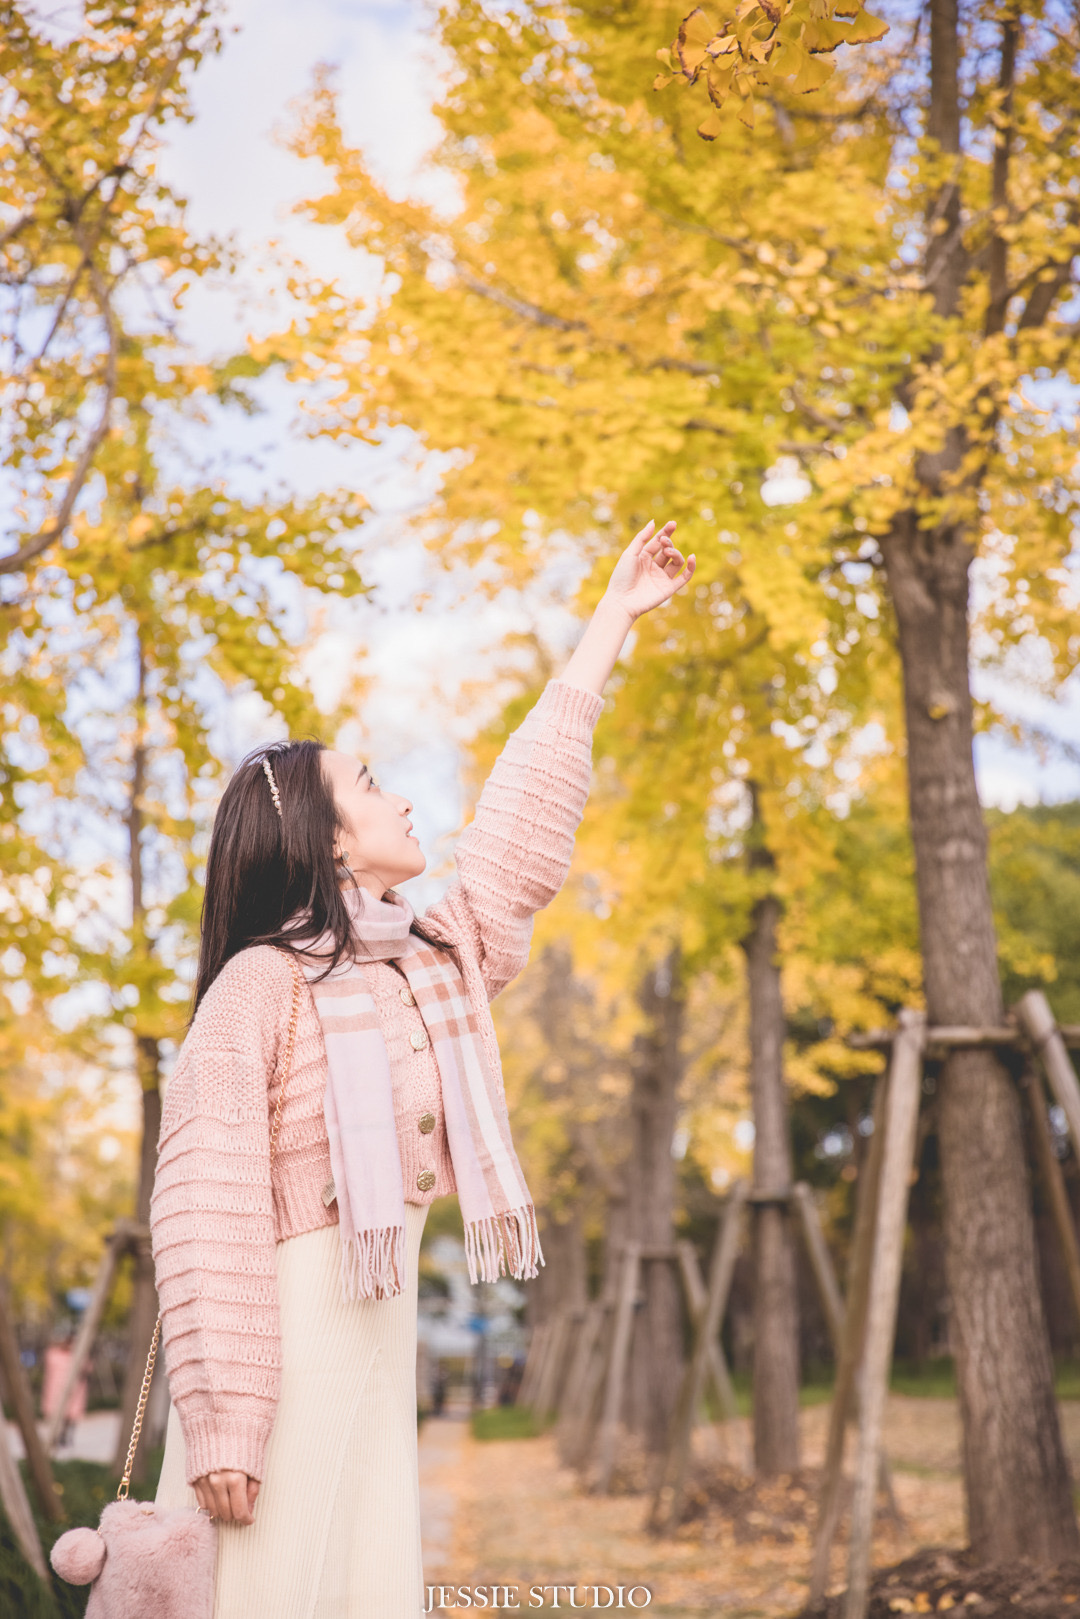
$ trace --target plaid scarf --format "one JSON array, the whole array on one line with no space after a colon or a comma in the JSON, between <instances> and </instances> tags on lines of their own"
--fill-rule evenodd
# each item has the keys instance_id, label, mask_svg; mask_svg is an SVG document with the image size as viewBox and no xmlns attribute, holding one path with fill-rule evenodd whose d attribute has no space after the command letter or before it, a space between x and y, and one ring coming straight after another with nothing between
<instances>
[{"instance_id":1,"label":"plaid scarf","mask_svg":"<svg viewBox=\"0 0 1080 1619\"><path fill-rule=\"evenodd\" d=\"M505 1269L515 1278L534 1277L543 1261L533 1204L513 1147L503 1088L487 1063L476 1017L456 965L410 932L414 914L407 900L394 892L381 902L362 888L345 893L361 953L370 960L393 961L403 970L430 1038L440 1077L446 1130L464 1224L469 1280L494 1282ZM326 966L310 956L300 959L324 1034L329 1074L325 1097L325 1115L342 1242L342 1281L345 1298L385 1298L401 1292L405 1284L404 1192L396 1130L389 1061L370 987L359 961L343 961L321 982L313 981ZM326 947L327 940L318 940L308 951Z\"/></svg>"}]
</instances>

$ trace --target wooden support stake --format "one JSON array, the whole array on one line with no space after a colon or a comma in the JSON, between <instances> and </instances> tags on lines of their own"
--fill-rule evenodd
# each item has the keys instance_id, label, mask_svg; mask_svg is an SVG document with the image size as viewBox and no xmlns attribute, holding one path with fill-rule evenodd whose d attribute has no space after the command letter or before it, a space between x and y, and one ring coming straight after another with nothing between
<instances>
[{"instance_id":1,"label":"wooden support stake","mask_svg":"<svg viewBox=\"0 0 1080 1619\"><path fill-rule=\"evenodd\" d=\"M823 1232L811 1188L806 1182L800 1182L793 1189L793 1195L838 1365L842 1350L845 1316L845 1305ZM879 1488L887 1498L890 1514L899 1526L903 1521L895 1493L888 1458L882 1450L879 1468ZM858 1388L856 1384L856 1409L858 1409Z\"/></svg>"},{"instance_id":2,"label":"wooden support stake","mask_svg":"<svg viewBox=\"0 0 1080 1619\"><path fill-rule=\"evenodd\" d=\"M738 1181L734 1186L719 1224L713 1252L705 1307L696 1322L691 1357L684 1375L673 1417L667 1453L651 1508L649 1528L658 1534L679 1523L689 1462L694 1418L703 1394L709 1365L709 1345L716 1342L730 1290L739 1246L741 1218L749 1189L746 1182Z\"/></svg>"},{"instance_id":3,"label":"wooden support stake","mask_svg":"<svg viewBox=\"0 0 1080 1619\"><path fill-rule=\"evenodd\" d=\"M526 1359L518 1401L521 1406L531 1407L535 1390L542 1370L546 1344L549 1338L551 1329L551 1318L540 1322L533 1330Z\"/></svg>"},{"instance_id":4,"label":"wooden support stake","mask_svg":"<svg viewBox=\"0 0 1080 1619\"><path fill-rule=\"evenodd\" d=\"M595 1434L600 1421L605 1380L610 1359L610 1343L613 1331L615 1300L613 1293L598 1304L588 1348L588 1357L584 1365L584 1374L575 1402L576 1419L572 1429L568 1424L559 1436L560 1453L565 1465L585 1468L592 1450Z\"/></svg>"},{"instance_id":5,"label":"wooden support stake","mask_svg":"<svg viewBox=\"0 0 1080 1619\"><path fill-rule=\"evenodd\" d=\"M1056 1099L1066 1116L1074 1150L1080 1158L1080 1085L1063 1037L1045 995L1040 990L1028 990L1016 1005L1016 1014L1022 1028L1035 1048L1046 1072Z\"/></svg>"},{"instance_id":6,"label":"wooden support stake","mask_svg":"<svg viewBox=\"0 0 1080 1619\"><path fill-rule=\"evenodd\" d=\"M830 1555L839 1519L843 1477L843 1457L846 1426L855 1409L871 1271L878 1192L885 1141L887 1078L883 1076L876 1085L873 1110L873 1132L857 1185L856 1208L843 1331L838 1356L817 1522L808 1601L811 1607L822 1602L828 1582Z\"/></svg>"},{"instance_id":7,"label":"wooden support stake","mask_svg":"<svg viewBox=\"0 0 1080 1619\"><path fill-rule=\"evenodd\" d=\"M793 1198L834 1350L839 1355L843 1334L845 1308L835 1273L825 1240L810 1186L804 1182L798 1182L793 1189Z\"/></svg>"},{"instance_id":8,"label":"wooden support stake","mask_svg":"<svg viewBox=\"0 0 1080 1619\"><path fill-rule=\"evenodd\" d=\"M47 1582L48 1578L43 1552L27 1494L15 1459L11 1451L7 1427L0 1416L0 1501L22 1552L27 1561L41 1579Z\"/></svg>"},{"instance_id":9,"label":"wooden support stake","mask_svg":"<svg viewBox=\"0 0 1080 1619\"><path fill-rule=\"evenodd\" d=\"M44 1445L47 1452L54 1451L74 1391L88 1363L107 1302L118 1262L131 1239L131 1225L122 1221L107 1240L95 1280L90 1301L83 1314L68 1370L56 1409L49 1420L44 1436Z\"/></svg>"},{"instance_id":10,"label":"wooden support stake","mask_svg":"<svg viewBox=\"0 0 1080 1619\"><path fill-rule=\"evenodd\" d=\"M550 1335L547 1340L543 1364L537 1379L536 1392L532 1402L533 1411L538 1421L542 1422L557 1408L560 1391L561 1374L564 1368L567 1339L571 1326L571 1312L561 1311L552 1319Z\"/></svg>"},{"instance_id":11,"label":"wooden support stake","mask_svg":"<svg viewBox=\"0 0 1080 1619\"><path fill-rule=\"evenodd\" d=\"M865 1619L868 1605L872 1534L879 1467L881 1429L895 1334L911 1172L917 1129L926 1026L924 1014L908 1011L901 1013L890 1066L886 1125L867 1316L850 1539L848 1586L843 1605L843 1619Z\"/></svg>"},{"instance_id":12,"label":"wooden support stake","mask_svg":"<svg viewBox=\"0 0 1080 1619\"><path fill-rule=\"evenodd\" d=\"M571 1354L556 1429L556 1438L561 1458L568 1464L577 1459L581 1429L588 1423L589 1409L596 1391L592 1368L610 1304L607 1298L587 1303Z\"/></svg>"},{"instance_id":13,"label":"wooden support stake","mask_svg":"<svg viewBox=\"0 0 1080 1619\"><path fill-rule=\"evenodd\" d=\"M625 1245L616 1303L614 1328L597 1452L595 1488L598 1493L607 1493L614 1465L615 1451L622 1411L634 1310L638 1292L640 1273L640 1245L632 1242Z\"/></svg>"},{"instance_id":14,"label":"wooden support stake","mask_svg":"<svg viewBox=\"0 0 1080 1619\"><path fill-rule=\"evenodd\" d=\"M701 1273L696 1250L691 1242L683 1240L678 1243L678 1260L688 1304L692 1327L696 1328L698 1320L707 1303L707 1288ZM723 1420L732 1420L738 1416L738 1407L734 1389L718 1334L707 1344L708 1368Z\"/></svg>"},{"instance_id":15,"label":"wooden support stake","mask_svg":"<svg viewBox=\"0 0 1080 1619\"><path fill-rule=\"evenodd\" d=\"M1029 1067L1023 1078L1023 1085L1031 1111L1035 1152L1061 1248L1077 1319L1080 1323L1080 1248L1061 1166L1053 1150L1049 1117L1041 1078L1034 1067Z\"/></svg>"},{"instance_id":16,"label":"wooden support stake","mask_svg":"<svg viewBox=\"0 0 1080 1619\"><path fill-rule=\"evenodd\" d=\"M4 1293L0 1287L0 1371L11 1408L11 1413L21 1433L32 1487L42 1513L47 1521L59 1521L63 1516L63 1508L54 1481L48 1455L36 1425L32 1393L21 1360L16 1336Z\"/></svg>"}]
</instances>

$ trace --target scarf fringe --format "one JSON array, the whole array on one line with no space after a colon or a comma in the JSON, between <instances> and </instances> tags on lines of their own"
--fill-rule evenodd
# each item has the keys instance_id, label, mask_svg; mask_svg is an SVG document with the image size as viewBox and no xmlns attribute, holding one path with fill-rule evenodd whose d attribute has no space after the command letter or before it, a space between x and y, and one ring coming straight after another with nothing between
<instances>
[{"instance_id":1,"label":"scarf fringe","mask_svg":"<svg viewBox=\"0 0 1080 1619\"><path fill-rule=\"evenodd\" d=\"M341 1255L341 1280L346 1300L381 1299L401 1294L405 1269L405 1230L404 1225L366 1229L349 1236L342 1232Z\"/></svg>"},{"instance_id":2,"label":"scarf fringe","mask_svg":"<svg viewBox=\"0 0 1080 1619\"><path fill-rule=\"evenodd\" d=\"M519 1208L467 1223L464 1232L466 1257L470 1282L495 1282L504 1273L518 1280L533 1278L538 1274L538 1266L545 1264L540 1244L534 1204L530 1203Z\"/></svg>"}]
</instances>

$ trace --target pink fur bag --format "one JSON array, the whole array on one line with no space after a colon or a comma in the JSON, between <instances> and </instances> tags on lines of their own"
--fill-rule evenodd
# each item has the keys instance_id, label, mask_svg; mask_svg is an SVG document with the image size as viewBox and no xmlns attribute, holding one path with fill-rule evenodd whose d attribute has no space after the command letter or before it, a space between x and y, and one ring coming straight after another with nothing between
<instances>
[{"instance_id":1,"label":"pink fur bag","mask_svg":"<svg viewBox=\"0 0 1080 1619\"><path fill-rule=\"evenodd\" d=\"M58 1575L74 1585L94 1582L85 1615L91 1619L213 1619L217 1529L209 1517L191 1510L164 1510L153 1503L125 1499L112 1502L104 1509L98 1530L77 1527L58 1538L49 1557Z\"/></svg>"},{"instance_id":2,"label":"pink fur bag","mask_svg":"<svg viewBox=\"0 0 1080 1619\"><path fill-rule=\"evenodd\" d=\"M103 1509L98 1530L80 1526L57 1538L49 1558L56 1573L70 1584L93 1584L85 1619L212 1619L215 1595L217 1527L201 1510L160 1508L156 1503L128 1499L128 1489L158 1351L162 1326L160 1315L154 1330L122 1478L116 1500ZM290 956L293 969L293 997L281 1084L270 1132L270 1161L274 1159L286 1084L290 1074L302 983L300 970Z\"/></svg>"}]
</instances>

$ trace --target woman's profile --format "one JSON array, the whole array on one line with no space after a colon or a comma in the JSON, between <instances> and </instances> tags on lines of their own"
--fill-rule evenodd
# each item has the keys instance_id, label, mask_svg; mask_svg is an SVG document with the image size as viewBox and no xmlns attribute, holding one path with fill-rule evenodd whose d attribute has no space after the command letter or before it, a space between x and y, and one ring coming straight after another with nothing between
<instances>
[{"instance_id":1,"label":"woman's profile","mask_svg":"<svg viewBox=\"0 0 1080 1619\"><path fill-rule=\"evenodd\" d=\"M561 678L550 682L497 761L455 853L457 880L421 918L394 889L425 869L405 799L381 790L361 761L309 741L276 744L244 760L227 785L215 818L207 867L194 1014L165 1097L151 1223L172 1409L157 1501L166 1507L201 1506L220 1524L214 1619L416 1619L423 1607L415 1394L418 1249L430 1202L452 1191L459 1196L471 1279L533 1276L542 1261L534 1207L512 1144L489 1001L526 965L533 917L562 887L587 794L600 697L634 619L669 600L695 570L672 544L673 523L654 533L652 523L630 543Z\"/></svg>"}]
</instances>

